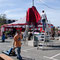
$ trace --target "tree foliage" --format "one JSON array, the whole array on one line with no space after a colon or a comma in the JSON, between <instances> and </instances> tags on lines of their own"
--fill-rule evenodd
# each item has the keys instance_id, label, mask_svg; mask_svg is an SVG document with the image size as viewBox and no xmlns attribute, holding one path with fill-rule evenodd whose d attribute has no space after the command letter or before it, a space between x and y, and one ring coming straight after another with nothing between
<instances>
[{"instance_id":1,"label":"tree foliage","mask_svg":"<svg viewBox=\"0 0 60 60\"><path fill-rule=\"evenodd\" d=\"M0 26L4 24L6 24L6 19L7 21L6 17L6 14L0 14Z\"/></svg>"}]
</instances>

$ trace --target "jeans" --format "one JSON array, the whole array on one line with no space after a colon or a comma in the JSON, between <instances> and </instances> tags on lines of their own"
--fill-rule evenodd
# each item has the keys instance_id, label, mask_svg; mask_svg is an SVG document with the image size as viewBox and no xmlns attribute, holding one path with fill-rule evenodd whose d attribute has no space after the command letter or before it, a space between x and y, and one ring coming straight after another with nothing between
<instances>
[{"instance_id":1,"label":"jeans","mask_svg":"<svg viewBox=\"0 0 60 60\"><path fill-rule=\"evenodd\" d=\"M20 60L22 60L22 58L20 54L21 52L21 47L17 47L17 58Z\"/></svg>"},{"instance_id":2,"label":"jeans","mask_svg":"<svg viewBox=\"0 0 60 60\"><path fill-rule=\"evenodd\" d=\"M5 40L5 35L2 35L2 42L6 41Z\"/></svg>"},{"instance_id":3,"label":"jeans","mask_svg":"<svg viewBox=\"0 0 60 60\"><path fill-rule=\"evenodd\" d=\"M45 19L43 19L42 21L43 27L44 32L45 31L46 25Z\"/></svg>"}]
</instances>

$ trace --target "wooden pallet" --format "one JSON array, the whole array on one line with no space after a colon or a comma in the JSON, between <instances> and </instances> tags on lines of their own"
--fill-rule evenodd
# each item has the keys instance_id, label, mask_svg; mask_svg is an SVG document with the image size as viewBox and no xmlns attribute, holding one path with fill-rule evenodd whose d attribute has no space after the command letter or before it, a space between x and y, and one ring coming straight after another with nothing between
<instances>
[{"instance_id":1,"label":"wooden pallet","mask_svg":"<svg viewBox=\"0 0 60 60\"><path fill-rule=\"evenodd\" d=\"M12 58L4 54L0 54L0 60L14 60Z\"/></svg>"}]
</instances>

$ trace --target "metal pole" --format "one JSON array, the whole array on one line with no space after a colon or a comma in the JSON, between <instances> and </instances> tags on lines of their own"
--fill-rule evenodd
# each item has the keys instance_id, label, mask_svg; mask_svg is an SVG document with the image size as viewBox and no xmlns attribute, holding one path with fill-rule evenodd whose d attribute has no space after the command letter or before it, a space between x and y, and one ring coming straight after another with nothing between
<instances>
[{"instance_id":1,"label":"metal pole","mask_svg":"<svg viewBox=\"0 0 60 60\"><path fill-rule=\"evenodd\" d=\"M34 7L34 0L32 0L32 4Z\"/></svg>"}]
</instances>

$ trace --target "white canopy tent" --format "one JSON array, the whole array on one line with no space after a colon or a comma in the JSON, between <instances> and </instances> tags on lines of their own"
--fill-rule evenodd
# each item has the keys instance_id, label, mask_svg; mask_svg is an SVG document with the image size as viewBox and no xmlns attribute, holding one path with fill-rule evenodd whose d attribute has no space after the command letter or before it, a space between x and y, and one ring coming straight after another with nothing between
<instances>
[{"instance_id":1,"label":"white canopy tent","mask_svg":"<svg viewBox=\"0 0 60 60\"><path fill-rule=\"evenodd\" d=\"M23 18L22 18L19 20L15 22L11 23L12 24L25 24L26 22L26 17L25 17Z\"/></svg>"}]
</instances>

